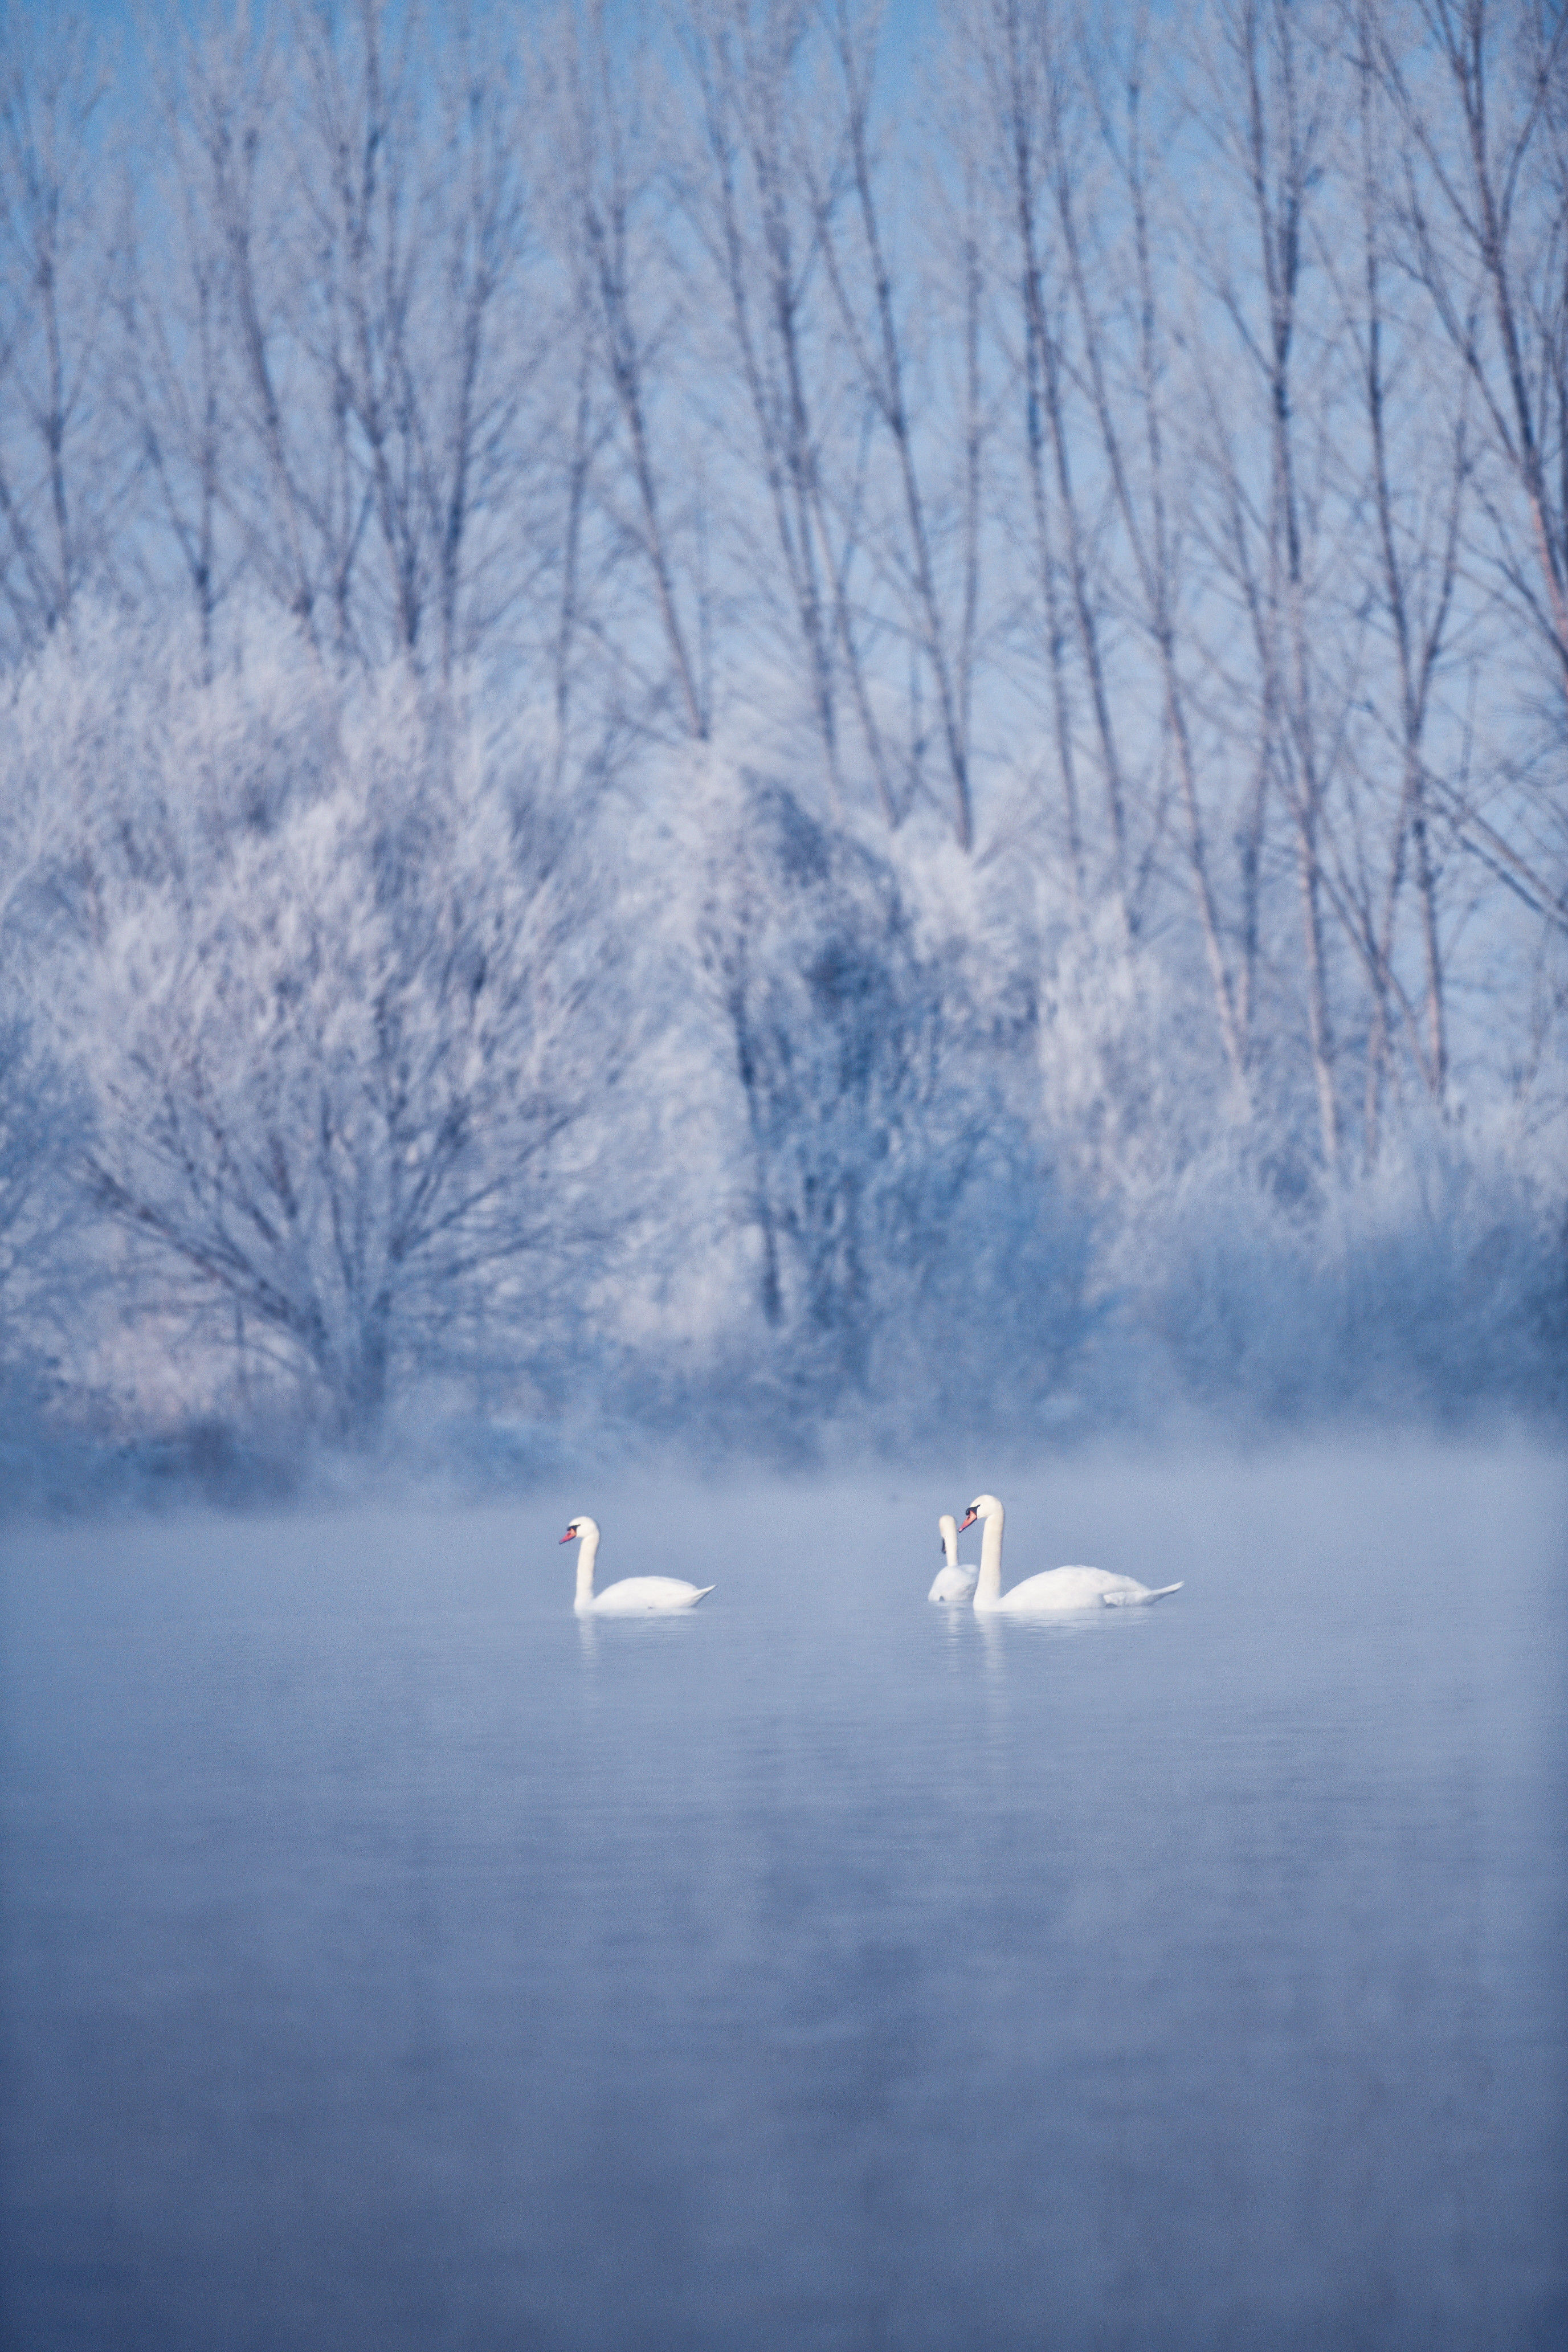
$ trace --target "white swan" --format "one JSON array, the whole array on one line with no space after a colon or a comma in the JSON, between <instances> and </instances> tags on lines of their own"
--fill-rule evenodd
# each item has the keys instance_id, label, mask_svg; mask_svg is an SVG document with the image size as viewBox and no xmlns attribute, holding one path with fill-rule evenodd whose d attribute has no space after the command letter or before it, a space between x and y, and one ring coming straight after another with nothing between
<instances>
[{"instance_id":1,"label":"white swan","mask_svg":"<svg viewBox=\"0 0 1568 2352\"><path fill-rule=\"evenodd\" d=\"M961 1565L957 1559L957 1527L952 1514L942 1514L939 1519L942 1546L946 1564L934 1580L928 1595L930 1601L967 1603L973 1598L979 1571L975 1564Z\"/></svg>"},{"instance_id":2,"label":"white swan","mask_svg":"<svg viewBox=\"0 0 1568 2352\"><path fill-rule=\"evenodd\" d=\"M976 1612L1029 1614L1050 1613L1099 1606L1127 1606L1149 1602L1180 1590L1181 1583L1152 1590L1130 1578L1084 1566L1067 1566L1027 1578L1004 1595L1001 1587L1001 1559L1005 1508L995 1496L984 1493L973 1502L958 1532L962 1533L978 1519L984 1522L982 1558L973 1604Z\"/></svg>"},{"instance_id":3,"label":"white swan","mask_svg":"<svg viewBox=\"0 0 1568 2352\"><path fill-rule=\"evenodd\" d=\"M595 1564L601 1534L597 1524L590 1516L579 1515L570 1521L562 1544L581 1538L574 1608L579 1614L626 1614L664 1613L690 1609L714 1587L698 1588L687 1581L661 1576L639 1577L620 1580L595 1596L594 1589Z\"/></svg>"}]
</instances>

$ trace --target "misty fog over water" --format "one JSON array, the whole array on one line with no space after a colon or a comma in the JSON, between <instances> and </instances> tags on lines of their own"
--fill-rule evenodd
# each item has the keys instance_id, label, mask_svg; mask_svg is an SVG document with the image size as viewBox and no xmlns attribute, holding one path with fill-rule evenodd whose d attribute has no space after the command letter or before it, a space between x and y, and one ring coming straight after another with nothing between
<instances>
[{"instance_id":1,"label":"misty fog over water","mask_svg":"<svg viewBox=\"0 0 1568 2352\"><path fill-rule=\"evenodd\" d=\"M1069 1559L1184 1587L1156 1608L1028 1625L928 1605L940 1507L962 1508L984 1465L826 1483L571 1486L505 1506L13 1529L5 1549L5 2342L9 2352L321 2352L461 2347L864 2352L864 2347L1376 2347L1376 2352L1547 2352L1568 2326L1564 1898L1568 1481L1542 1451L1405 1442L1269 1454L1082 1457L1008 1480L1007 1581ZM585 1507L604 1524L604 1576L670 1571L718 1588L689 1617L581 1623L560 1528Z\"/></svg>"}]
</instances>

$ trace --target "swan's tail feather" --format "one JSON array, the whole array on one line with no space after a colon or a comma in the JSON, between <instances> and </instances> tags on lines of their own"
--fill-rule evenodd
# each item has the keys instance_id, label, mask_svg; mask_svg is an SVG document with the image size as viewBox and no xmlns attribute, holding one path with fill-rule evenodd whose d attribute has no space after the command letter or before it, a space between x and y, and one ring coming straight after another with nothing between
<instances>
[{"instance_id":1,"label":"swan's tail feather","mask_svg":"<svg viewBox=\"0 0 1568 2352\"><path fill-rule=\"evenodd\" d=\"M1173 1594L1183 1589L1184 1579L1169 1586L1152 1590L1146 1598L1151 1601Z\"/></svg>"},{"instance_id":2,"label":"swan's tail feather","mask_svg":"<svg viewBox=\"0 0 1568 2352\"><path fill-rule=\"evenodd\" d=\"M1100 1595L1104 1605L1111 1607L1143 1605L1174 1593L1182 1590L1184 1580L1165 1587L1133 1594L1109 1592Z\"/></svg>"},{"instance_id":3,"label":"swan's tail feather","mask_svg":"<svg viewBox=\"0 0 1568 2352\"><path fill-rule=\"evenodd\" d=\"M710 1593L716 1587L711 1586L699 1589L690 1606L695 1606L698 1601Z\"/></svg>"}]
</instances>

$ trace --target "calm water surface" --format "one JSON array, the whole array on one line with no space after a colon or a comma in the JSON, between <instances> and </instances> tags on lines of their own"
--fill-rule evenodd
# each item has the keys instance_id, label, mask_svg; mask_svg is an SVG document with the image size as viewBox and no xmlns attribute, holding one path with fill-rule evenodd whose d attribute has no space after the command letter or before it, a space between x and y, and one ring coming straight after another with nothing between
<instances>
[{"instance_id":1,"label":"calm water surface","mask_svg":"<svg viewBox=\"0 0 1568 2352\"><path fill-rule=\"evenodd\" d=\"M522 1508L87 1527L6 1539L5 1592L5 2342L8 2352L1076 2352L1076 2347L1510 2352L1568 2343L1564 1979L1568 1480L1540 1453L1394 1448L1266 1461L1101 1462L1007 1483L988 1465L839 1487L566 1493ZM1158 1608L1044 1626L991 1625L926 1605L938 1514L991 1478L1008 1500L1007 1580L1072 1559L1187 1587ZM601 1576L672 1570L720 1587L690 1619L579 1627L559 1529L577 1508L604 1522Z\"/></svg>"}]
</instances>

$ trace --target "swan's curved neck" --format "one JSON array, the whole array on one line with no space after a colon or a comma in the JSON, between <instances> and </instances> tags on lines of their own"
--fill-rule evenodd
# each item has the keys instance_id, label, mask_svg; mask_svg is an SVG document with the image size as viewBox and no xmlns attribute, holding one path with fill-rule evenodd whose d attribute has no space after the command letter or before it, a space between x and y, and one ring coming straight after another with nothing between
<instances>
[{"instance_id":1,"label":"swan's curved neck","mask_svg":"<svg viewBox=\"0 0 1568 2352\"><path fill-rule=\"evenodd\" d=\"M943 1524L941 1531L945 1562L950 1569L956 1569L958 1565L958 1549L955 1522L950 1521Z\"/></svg>"},{"instance_id":2,"label":"swan's curved neck","mask_svg":"<svg viewBox=\"0 0 1568 2352\"><path fill-rule=\"evenodd\" d=\"M599 1542L599 1533L596 1528L586 1531L580 1539L574 1606L582 1607L592 1603L594 1598L595 1557Z\"/></svg>"},{"instance_id":3,"label":"swan's curved neck","mask_svg":"<svg viewBox=\"0 0 1568 2352\"><path fill-rule=\"evenodd\" d=\"M999 1600L1001 1593L1001 1565L1004 1517L1003 1508L999 1506L984 1520L981 1562L973 1605L980 1609Z\"/></svg>"}]
</instances>

